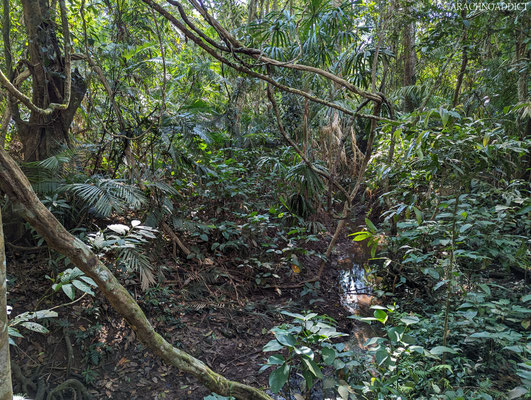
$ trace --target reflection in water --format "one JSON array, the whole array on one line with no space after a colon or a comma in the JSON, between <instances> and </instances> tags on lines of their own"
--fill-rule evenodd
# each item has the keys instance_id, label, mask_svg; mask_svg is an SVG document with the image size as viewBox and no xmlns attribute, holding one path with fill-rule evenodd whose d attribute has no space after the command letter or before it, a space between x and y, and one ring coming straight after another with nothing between
<instances>
[{"instance_id":1,"label":"reflection in water","mask_svg":"<svg viewBox=\"0 0 531 400\"><path fill-rule=\"evenodd\" d=\"M365 277L365 270L357 264L353 264L351 269L340 271L339 279L342 292L341 303L347 310L353 314L359 314L362 308L369 308L372 297L370 288Z\"/></svg>"},{"instance_id":2,"label":"reflection in water","mask_svg":"<svg viewBox=\"0 0 531 400\"><path fill-rule=\"evenodd\" d=\"M339 271L339 283L342 290L341 299L341 304L349 313L357 315L365 316L371 313L369 309L373 301L372 290L366 278L366 272L364 268L357 264L348 263L347 269ZM350 335L349 345L355 350L361 350L366 349L365 344L368 339L377 335L372 326L364 323L358 323Z\"/></svg>"}]
</instances>

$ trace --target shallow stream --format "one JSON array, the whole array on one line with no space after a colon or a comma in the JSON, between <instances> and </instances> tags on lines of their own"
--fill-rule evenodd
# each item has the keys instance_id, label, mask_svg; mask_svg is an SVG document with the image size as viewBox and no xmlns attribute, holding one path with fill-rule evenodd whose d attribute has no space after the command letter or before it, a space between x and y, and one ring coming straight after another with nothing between
<instances>
[{"instance_id":1,"label":"shallow stream","mask_svg":"<svg viewBox=\"0 0 531 400\"><path fill-rule=\"evenodd\" d=\"M341 289L341 303L351 314L359 314L361 310L369 307L372 299L371 290L366 278L365 269L361 266L353 263L351 268L341 270L339 274L339 285Z\"/></svg>"}]
</instances>

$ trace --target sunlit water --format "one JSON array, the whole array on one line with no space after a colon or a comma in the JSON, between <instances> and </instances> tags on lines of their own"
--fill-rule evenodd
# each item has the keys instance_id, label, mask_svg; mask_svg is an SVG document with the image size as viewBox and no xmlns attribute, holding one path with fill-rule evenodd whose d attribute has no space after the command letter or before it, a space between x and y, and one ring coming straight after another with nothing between
<instances>
[{"instance_id":1,"label":"sunlit water","mask_svg":"<svg viewBox=\"0 0 531 400\"><path fill-rule=\"evenodd\" d=\"M369 306L371 301L371 289L367 282L365 275L365 270L357 264L353 264L352 268L340 271L339 276L339 282L342 292L341 299L341 303L351 314L359 314L361 308Z\"/></svg>"}]
</instances>

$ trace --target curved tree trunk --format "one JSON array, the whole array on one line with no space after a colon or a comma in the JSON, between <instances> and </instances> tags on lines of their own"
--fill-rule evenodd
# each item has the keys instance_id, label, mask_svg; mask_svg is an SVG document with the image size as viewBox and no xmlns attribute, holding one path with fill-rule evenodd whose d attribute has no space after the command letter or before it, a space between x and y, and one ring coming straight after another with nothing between
<instances>
[{"instance_id":1,"label":"curved tree trunk","mask_svg":"<svg viewBox=\"0 0 531 400\"><path fill-rule=\"evenodd\" d=\"M193 375L205 386L212 391L225 396L231 396L243 400L272 400L269 396L262 391L247 385L229 380L213 371L201 361L181 350L174 347L156 332L137 303L111 272L97 257L88 246L69 233L40 201L32 189L30 183L16 163L4 150L0 148L0 189L9 197L17 211L46 241L49 247L68 257L73 263L96 282L99 288L113 307L129 324L135 332L140 341L156 355L169 364L176 367L183 372Z\"/></svg>"}]
</instances>

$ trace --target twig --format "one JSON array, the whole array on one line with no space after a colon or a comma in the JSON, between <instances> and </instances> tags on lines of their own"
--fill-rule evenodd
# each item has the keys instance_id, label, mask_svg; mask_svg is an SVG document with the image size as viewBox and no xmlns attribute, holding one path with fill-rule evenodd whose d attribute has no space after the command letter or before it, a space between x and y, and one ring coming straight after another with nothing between
<instances>
[{"instance_id":1,"label":"twig","mask_svg":"<svg viewBox=\"0 0 531 400\"><path fill-rule=\"evenodd\" d=\"M58 305L48 309L49 310L53 310L57 309L61 307L72 305L78 302L86 296L87 294L85 291L82 296L75 300L71 302Z\"/></svg>"}]
</instances>

